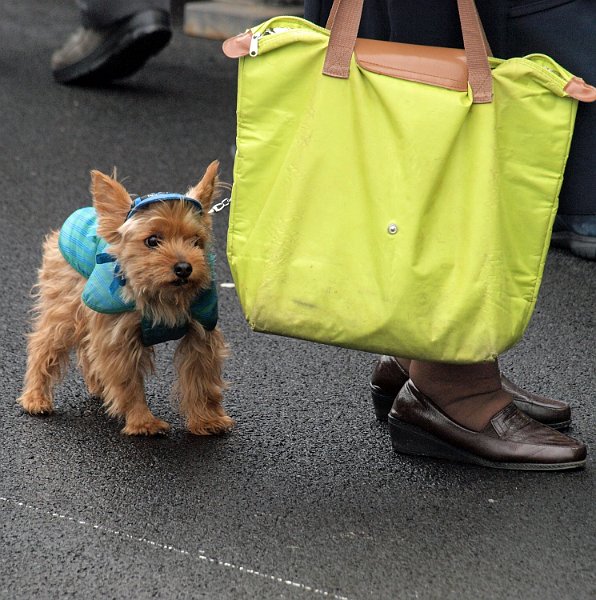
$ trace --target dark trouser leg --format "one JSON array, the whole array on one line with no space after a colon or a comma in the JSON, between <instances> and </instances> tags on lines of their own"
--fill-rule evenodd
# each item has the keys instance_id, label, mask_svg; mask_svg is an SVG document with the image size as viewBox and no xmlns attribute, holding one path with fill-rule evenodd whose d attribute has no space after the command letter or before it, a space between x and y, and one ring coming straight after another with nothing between
<instances>
[{"instance_id":1,"label":"dark trouser leg","mask_svg":"<svg viewBox=\"0 0 596 600\"><path fill-rule=\"evenodd\" d=\"M359 32L360 37L417 44L463 48L456 1L437 2L437 0L419 0L415 2L390 0L365 0ZM476 4L493 51L497 55L501 55L505 34L505 26L508 3L501 0L476 0ZM325 25L334 0L305 0L305 18L321 26Z\"/></svg>"},{"instance_id":2,"label":"dark trouser leg","mask_svg":"<svg viewBox=\"0 0 596 600\"><path fill-rule=\"evenodd\" d=\"M108 27L120 20L142 11L153 9L159 10L170 13L170 0L76 0L81 12L81 24L85 27L96 29L103 29Z\"/></svg>"},{"instance_id":3,"label":"dark trouser leg","mask_svg":"<svg viewBox=\"0 0 596 600\"><path fill-rule=\"evenodd\" d=\"M575 75L581 77L591 85L596 85L596 36L594 30L596 19L596 3L592 0L580 0L548 6L521 0L515 0L511 9L507 26L507 44L505 57L521 56L535 52L547 54ZM594 161L596 150L596 104L579 103L575 129L560 196L559 214L567 215L596 215L596 172Z\"/></svg>"}]
</instances>

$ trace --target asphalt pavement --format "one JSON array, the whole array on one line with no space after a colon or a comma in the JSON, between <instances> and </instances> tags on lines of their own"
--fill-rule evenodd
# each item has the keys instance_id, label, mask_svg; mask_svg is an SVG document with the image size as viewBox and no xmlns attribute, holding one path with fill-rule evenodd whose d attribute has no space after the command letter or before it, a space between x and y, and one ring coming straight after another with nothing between
<instances>
[{"instance_id":1,"label":"asphalt pavement","mask_svg":"<svg viewBox=\"0 0 596 600\"><path fill-rule=\"evenodd\" d=\"M595 597L595 357L596 264L551 250L537 307L525 339L502 358L502 367L519 385L569 400L573 409L573 434L591 447L586 470L569 473L503 472L399 456L391 451L387 428L374 420L368 397L368 379L375 357L369 354L250 332L232 287L220 288L220 324L232 351L224 373L231 384L224 403L238 425L230 435L200 439L187 434L168 398L173 379L171 342L157 350L157 372L146 387L152 411L174 425L171 434L153 439L124 437L96 400L86 395L80 375L73 368L56 393L56 414L43 419L25 415L16 404L25 367L31 285L35 282L43 236L76 209L89 203L89 170L117 171L130 191L141 194L162 190L185 192L213 158L221 159L223 180L232 181L237 65L222 54L219 42L185 37L178 26L172 43L131 79L104 89L66 87L52 82L49 55L78 24L74 2L3 1L0 7L0 202L2 281L0 287L0 598L14 600L30 598L139 599L152 598L277 599L466 599L581 600ZM228 212L215 216L218 281L232 282L225 254Z\"/></svg>"}]
</instances>

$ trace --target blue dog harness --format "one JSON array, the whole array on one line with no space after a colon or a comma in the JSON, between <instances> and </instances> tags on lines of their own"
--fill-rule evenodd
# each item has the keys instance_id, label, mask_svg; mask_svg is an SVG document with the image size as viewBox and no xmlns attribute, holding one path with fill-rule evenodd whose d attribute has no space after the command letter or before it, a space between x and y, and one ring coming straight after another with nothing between
<instances>
[{"instance_id":1,"label":"blue dog harness","mask_svg":"<svg viewBox=\"0 0 596 600\"><path fill-rule=\"evenodd\" d=\"M66 261L79 273L88 280L82 294L83 303L94 311L106 314L115 314L135 311L135 302L126 302L121 296L120 291L125 281L115 257L109 254L107 241L97 235L97 215L94 207L85 207L74 212L65 222L60 230L59 241L59 248ZM216 284L214 271L215 255L209 250L207 258L211 274L211 284L209 289L201 291L191 304L190 311L193 319L199 323L207 330L214 330L218 319L218 308ZM142 342L146 346L180 338L188 332L189 322L175 327L168 327L151 322L146 316L141 319ZM125 220L129 219L138 211L153 203L167 201L183 201L191 203L196 210L203 212L201 204L192 198L178 194L158 193L134 199L132 206Z\"/></svg>"}]
</instances>

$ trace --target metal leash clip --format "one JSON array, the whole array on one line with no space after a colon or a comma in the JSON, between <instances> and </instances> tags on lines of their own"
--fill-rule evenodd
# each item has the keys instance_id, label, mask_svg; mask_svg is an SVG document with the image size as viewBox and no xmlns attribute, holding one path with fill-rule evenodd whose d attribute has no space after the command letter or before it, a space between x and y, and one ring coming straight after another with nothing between
<instances>
[{"instance_id":1,"label":"metal leash clip","mask_svg":"<svg viewBox=\"0 0 596 600\"><path fill-rule=\"evenodd\" d=\"M208 212L209 214L218 213L231 204L231 198L224 198L219 202L214 205Z\"/></svg>"}]
</instances>

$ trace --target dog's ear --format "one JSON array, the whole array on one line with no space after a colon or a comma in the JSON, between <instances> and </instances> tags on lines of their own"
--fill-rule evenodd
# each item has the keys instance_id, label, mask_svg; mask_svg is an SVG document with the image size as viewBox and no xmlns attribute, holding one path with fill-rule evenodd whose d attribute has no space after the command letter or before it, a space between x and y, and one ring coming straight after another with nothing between
<instances>
[{"instance_id":1,"label":"dog's ear","mask_svg":"<svg viewBox=\"0 0 596 600\"><path fill-rule=\"evenodd\" d=\"M187 192L187 195L192 198L201 202L203 209L207 212L211 207L212 203L216 196L218 181L219 183L218 177L219 161L215 160L207 168L202 178L197 184Z\"/></svg>"},{"instance_id":2,"label":"dog's ear","mask_svg":"<svg viewBox=\"0 0 596 600\"><path fill-rule=\"evenodd\" d=\"M97 212L98 218L98 226L97 233L109 243L115 243L121 238L118 229L124 222L127 215L131 207L131 200L130 196L123 186L116 180L94 169L91 173L91 190L93 197L93 204Z\"/></svg>"}]
</instances>

